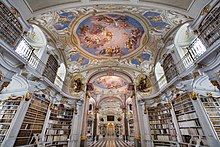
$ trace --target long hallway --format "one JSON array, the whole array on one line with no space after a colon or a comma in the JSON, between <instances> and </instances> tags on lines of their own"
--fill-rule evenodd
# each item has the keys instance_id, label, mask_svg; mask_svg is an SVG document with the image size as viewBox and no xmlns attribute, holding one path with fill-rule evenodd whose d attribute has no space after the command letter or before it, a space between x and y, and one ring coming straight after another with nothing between
<instances>
[{"instance_id":1,"label":"long hallway","mask_svg":"<svg viewBox=\"0 0 220 147\"><path fill-rule=\"evenodd\" d=\"M91 145L88 146L91 147L134 147L133 143L129 142L128 143L123 141L123 140L118 138L112 137L108 137L101 139L97 142Z\"/></svg>"}]
</instances>

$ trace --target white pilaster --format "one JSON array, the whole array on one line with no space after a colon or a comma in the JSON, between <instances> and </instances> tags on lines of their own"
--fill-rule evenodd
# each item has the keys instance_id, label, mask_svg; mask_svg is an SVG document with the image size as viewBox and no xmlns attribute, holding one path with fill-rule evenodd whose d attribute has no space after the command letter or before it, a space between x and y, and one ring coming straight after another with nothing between
<instances>
[{"instance_id":1,"label":"white pilaster","mask_svg":"<svg viewBox=\"0 0 220 147\"><path fill-rule=\"evenodd\" d=\"M178 121L177 120L173 106L171 104L171 109L170 109L172 120L173 123L176 131L177 141L179 142L183 142L180 129L179 128Z\"/></svg>"},{"instance_id":2,"label":"white pilaster","mask_svg":"<svg viewBox=\"0 0 220 147\"><path fill-rule=\"evenodd\" d=\"M43 128L41 134L41 138L42 136L41 141L41 142L45 142L45 136L47 127L48 129L49 120L51 112L51 105L49 105L45 119Z\"/></svg>"},{"instance_id":3,"label":"white pilaster","mask_svg":"<svg viewBox=\"0 0 220 147\"><path fill-rule=\"evenodd\" d=\"M70 140L68 146L69 147L79 147L80 145L80 139L82 127L83 111L83 103L80 101L76 103L77 105L77 113L78 111L77 116L76 114L73 118L71 129L71 133L72 133L70 136Z\"/></svg>"},{"instance_id":4,"label":"white pilaster","mask_svg":"<svg viewBox=\"0 0 220 147\"><path fill-rule=\"evenodd\" d=\"M207 140L209 146L211 147L215 147L220 146L220 141L219 143L218 138L213 129L213 127L210 122L208 117L204 109L200 100L198 99L194 100L192 100L193 105L195 109L197 115L201 126L203 130Z\"/></svg>"},{"instance_id":5,"label":"white pilaster","mask_svg":"<svg viewBox=\"0 0 220 147\"><path fill-rule=\"evenodd\" d=\"M25 100L24 98L21 102L14 119L13 119L7 134L5 137L5 138L1 146L4 147L13 147L15 142L21 126L24 119L30 103L30 99L29 101L25 101Z\"/></svg>"}]
</instances>

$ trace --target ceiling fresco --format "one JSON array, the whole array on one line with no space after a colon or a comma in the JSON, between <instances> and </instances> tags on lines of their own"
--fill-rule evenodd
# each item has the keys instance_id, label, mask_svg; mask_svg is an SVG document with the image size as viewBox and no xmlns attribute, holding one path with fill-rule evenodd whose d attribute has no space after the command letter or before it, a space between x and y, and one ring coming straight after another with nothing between
<instances>
[{"instance_id":1,"label":"ceiling fresco","mask_svg":"<svg viewBox=\"0 0 220 147\"><path fill-rule=\"evenodd\" d=\"M96 86L100 88L107 89L118 89L127 85L129 83L126 80L120 77L116 76L102 76L104 77L100 77L95 80L93 84L95 85L93 86Z\"/></svg>"},{"instance_id":2,"label":"ceiling fresco","mask_svg":"<svg viewBox=\"0 0 220 147\"><path fill-rule=\"evenodd\" d=\"M143 53L139 55L138 56L131 59L131 63L137 65L139 65L146 60L146 61L150 61L150 59L151 55L148 53Z\"/></svg>"},{"instance_id":3,"label":"ceiling fresco","mask_svg":"<svg viewBox=\"0 0 220 147\"><path fill-rule=\"evenodd\" d=\"M58 17L56 21L53 25L54 27L57 31L62 30L68 27L69 25L75 17L73 12L68 11L66 12L62 12L58 13Z\"/></svg>"},{"instance_id":4,"label":"ceiling fresco","mask_svg":"<svg viewBox=\"0 0 220 147\"><path fill-rule=\"evenodd\" d=\"M162 14L158 12L154 12L150 11L145 13L144 12L144 16L149 20L152 27L156 30L164 30L169 28L169 26L171 25L164 21L161 15Z\"/></svg>"},{"instance_id":5,"label":"ceiling fresco","mask_svg":"<svg viewBox=\"0 0 220 147\"><path fill-rule=\"evenodd\" d=\"M78 53L74 54L70 54L70 59L71 61L75 61L81 65L85 65L89 63L89 59L86 58L82 56Z\"/></svg>"},{"instance_id":6,"label":"ceiling fresco","mask_svg":"<svg viewBox=\"0 0 220 147\"><path fill-rule=\"evenodd\" d=\"M141 40L143 36L144 32L144 28L142 26L138 21L131 17L127 15L111 14L105 14L101 15L91 16L90 17L82 21L79 25L76 31L76 33L80 42L80 46L87 52L96 56L103 56L107 57L118 56L123 56L128 54L140 47Z\"/></svg>"}]
</instances>

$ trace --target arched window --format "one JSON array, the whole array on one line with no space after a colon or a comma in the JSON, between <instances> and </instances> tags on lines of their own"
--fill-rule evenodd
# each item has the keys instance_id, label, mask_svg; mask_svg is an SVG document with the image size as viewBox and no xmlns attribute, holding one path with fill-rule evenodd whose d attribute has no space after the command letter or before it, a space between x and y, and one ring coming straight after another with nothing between
<instances>
[{"instance_id":1,"label":"arched window","mask_svg":"<svg viewBox=\"0 0 220 147\"><path fill-rule=\"evenodd\" d=\"M59 69L58 67L56 78L54 84L58 86L62 89L63 83L65 79L66 73L66 68L64 64L65 63L61 63Z\"/></svg>"},{"instance_id":2,"label":"arched window","mask_svg":"<svg viewBox=\"0 0 220 147\"><path fill-rule=\"evenodd\" d=\"M158 85L160 89L161 88L166 84L167 84L167 82L164 71L163 66L162 68L161 63L158 62L155 67L155 72L156 80L158 81Z\"/></svg>"}]
</instances>

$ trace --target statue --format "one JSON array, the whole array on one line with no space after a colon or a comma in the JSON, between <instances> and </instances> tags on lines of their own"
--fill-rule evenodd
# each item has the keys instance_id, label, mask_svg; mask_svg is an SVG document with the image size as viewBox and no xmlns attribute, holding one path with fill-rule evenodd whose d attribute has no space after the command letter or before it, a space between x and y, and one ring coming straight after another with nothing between
<instances>
[{"instance_id":1,"label":"statue","mask_svg":"<svg viewBox=\"0 0 220 147\"><path fill-rule=\"evenodd\" d=\"M141 78L138 85L137 86L137 90L139 90L141 92L149 92L149 85L148 81L147 76L145 76L141 77Z\"/></svg>"},{"instance_id":2,"label":"statue","mask_svg":"<svg viewBox=\"0 0 220 147\"><path fill-rule=\"evenodd\" d=\"M4 76L1 70L0 71L0 82L3 81L4 77Z\"/></svg>"},{"instance_id":3,"label":"statue","mask_svg":"<svg viewBox=\"0 0 220 147\"><path fill-rule=\"evenodd\" d=\"M80 78L75 79L73 81L72 87L74 91L75 92L79 92L83 89L82 88L83 83L82 83Z\"/></svg>"}]
</instances>

